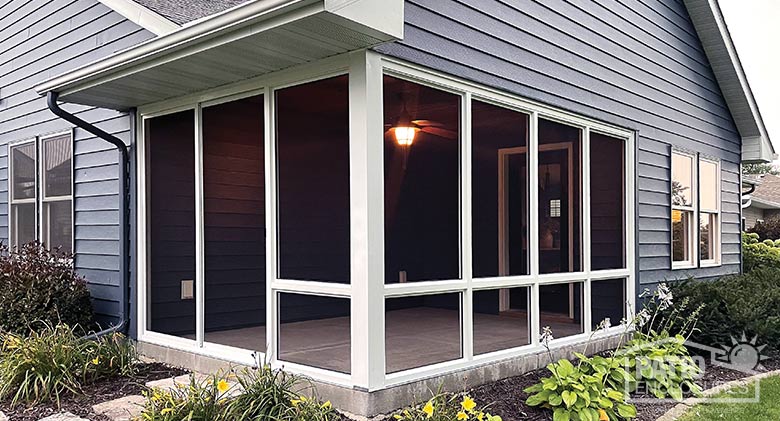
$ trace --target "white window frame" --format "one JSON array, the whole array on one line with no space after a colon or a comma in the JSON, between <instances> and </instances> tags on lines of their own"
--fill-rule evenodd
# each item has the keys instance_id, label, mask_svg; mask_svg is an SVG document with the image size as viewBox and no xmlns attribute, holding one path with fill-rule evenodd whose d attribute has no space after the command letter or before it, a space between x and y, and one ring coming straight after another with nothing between
<instances>
[{"instance_id":1,"label":"white window frame","mask_svg":"<svg viewBox=\"0 0 780 421\"><path fill-rule=\"evenodd\" d=\"M672 270L683 269L691 269L697 267L699 255L698 228L699 223L698 208L699 199L698 192L698 158L696 153L686 151L677 149L673 149L670 158L670 179L669 183L670 189L670 255L669 257ZM690 158L691 162L691 206L674 205L673 193L674 179L673 175L674 171L673 156L678 155ZM673 220L673 214L675 210L687 212L691 212L691 221L688 227L687 244L690 258L686 261L674 261Z\"/></svg>"},{"instance_id":2,"label":"white window frame","mask_svg":"<svg viewBox=\"0 0 780 421\"><path fill-rule=\"evenodd\" d=\"M8 183L9 205L9 245L14 248L19 247L18 240L18 218L15 211L14 205L34 204L35 210L35 214L36 226L34 227L35 239L38 240L38 226L37 222L39 210L38 202L40 181L38 178L38 167L39 163L37 145L37 138L34 137L14 142L8 144ZM14 186L13 149L24 146L31 144L35 146L35 175L36 177L34 190L35 194L33 198L19 199L15 199L14 190Z\"/></svg>"},{"instance_id":3,"label":"white window frame","mask_svg":"<svg viewBox=\"0 0 780 421\"><path fill-rule=\"evenodd\" d=\"M696 223L699 240L697 243L697 251L700 261L700 267L716 267L722 265L722 252L721 248L722 240L722 186L721 165L720 160L703 156L699 156L698 164L700 167L702 162L706 162L715 165L716 171L716 199L717 207L714 209L705 209L702 204L700 197L699 200L699 215ZM704 259L701 255L701 249L700 245L701 239L700 221L701 215L715 215L715 222L713 239L714 259ZM700 179L699 181L699 192L702 191Z\"/></svg>"},{"instance_id":4,"label":"white window frame","mask_svg":"<svg viewBox=\"0 0 780 421\"><path fill-rule=\"evenodd\" d=\"M8 172L9 216L9 243L11 247L18 247L16 220L13 214L13 205L35 203L35 240L42 242L49 246L49 241L45 237L46 232L44 217L44 204L59 201L70 201L71 225L70 251L75 254L75 210L74 206L75 174L74 170L75 152L74 130L71 128L50 133L9 143L7 147L8 151ZM70 169L71 181L70 185L71 189L70 195L51 197L46 198L45 190L44 145L45 141L54 138L68 135L71 146ZM13 161L12 154L12 149L29 144L33 144L35 149L35 198L14 199Z\"/></svg>"},{"instance_id":5,"label":"white window frame","mask_svg":"<svg viewBox=\"0 0 780 421\"><path fill-rule=\"evenodd\" d=\"M38 137L37 153L38 161L38 188L36 193L40 199L38 206L38 212L39 216L38 221L38 238L49 247L49 235L50 229L49 214L44 210L47 203L70 201L71 227L71 252L75 254L75 225L74 202L74 192L75 188L74 171L75 150L74 149L74 133L72 129L71 130L56 132L44 135ZM71 149L70 166L70 173L71 179L69 195L55 196L47 197L46 193L45 172L45 141L56 138L68 135Z\"/></svg>"},{"instance_id":6,"label":"white window frame","mask_svg":"<svg viewBox=\"0 0 780 421\"><path fill-rule=\"evenodd\" d=\"M553 340L554 347L585 341L592 334L590 315L590 281L619 278L626 280L626 314L633 312L635 303L635 133L630 131L556 109L370 51L361 51L333 57L234 84L141 107L137 109L138 157L146 157L145 120L185 109L195 109L196 187L196 207L202 210L202 132L199 128L201 108L212 101L222 101L263 93L265 102L265 163L266 249L266 343L270 351L266 354L203 342L202 323L204 313L203 293L196 300L197 333L194 341L147 330L148 239L146 234L138 235L138 339L142 341L243 364L253 364L262 361L333 384L372 391L445 373L540 351L538 304L531 307L531 345L473 356L473 337L472 296L474 290L527 286L533 303L538 303L539 285L583 281L583 334ZM590 132L597 132L623 139L625 143L625 165L626 264L624 269L591 271L589 201L582 202L582 271L570 273L539 274L538 228L529 223L529 253L530 275L472 279L471 98L529 114L529 181L538 179L537 122L539 117L582 128L582 197L590 197ZM461 275L460 279L385 284L384 259L384 147L380 137L384 131L383 78L385 74L455 93L461 97L460 146L460 247ZM349 73L350 121L350 284L278 279L277 185L274 90ZM461 311L463 356L459 359L390 374L385 374L385 302L386 298L445 293L462 293ZM281 292L351 298L351 373L347 374L281 361L277 356L278 296ZM139 205L137 215L138 233L148 233L146 159L139 159L136 167ZM196 251L196 289L203 292L203 237L202 212L196 212ZM530 182L529 219L538 220L538 183ZM615 334L623 330L619 326L594 334L599 337Z\"/></svg>"}]
</instances>

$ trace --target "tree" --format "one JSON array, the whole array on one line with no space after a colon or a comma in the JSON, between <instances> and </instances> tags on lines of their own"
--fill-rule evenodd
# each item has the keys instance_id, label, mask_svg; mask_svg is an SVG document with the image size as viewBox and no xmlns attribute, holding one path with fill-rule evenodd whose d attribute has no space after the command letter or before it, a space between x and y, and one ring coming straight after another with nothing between
<instances>
[{"instance_id":1,"label":"tree","mask_svg":"<svg viewBox=\"0 0 780 421\"><path fill-rule=\"evenodd\" d=\"M772 164L768 163L746 163L742 165L743 174L760 175L768 174L775 175L780 175L780 171L777 167Z\"/></svg>"}]
</instances>

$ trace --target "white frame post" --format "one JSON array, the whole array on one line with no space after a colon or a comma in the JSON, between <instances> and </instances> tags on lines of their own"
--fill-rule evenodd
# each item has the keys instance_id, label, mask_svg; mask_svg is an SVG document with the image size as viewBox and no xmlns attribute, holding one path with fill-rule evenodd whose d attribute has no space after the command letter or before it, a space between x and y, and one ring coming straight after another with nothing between
<instances>
[{"instance_id":1,"label":"white frame post","mask_svg":"<svg viewBox=\"0 0 780 421\"><path fill-rule=\"evenodd\" d=\"M358 52L351 55L350 70L350 208L351 256L351 373L354 386L368 390L375 390L384 386L385 367L384 252L384 200L383 89L382 65L379 56L372 52Z\"/></svg>"}]
</instances>

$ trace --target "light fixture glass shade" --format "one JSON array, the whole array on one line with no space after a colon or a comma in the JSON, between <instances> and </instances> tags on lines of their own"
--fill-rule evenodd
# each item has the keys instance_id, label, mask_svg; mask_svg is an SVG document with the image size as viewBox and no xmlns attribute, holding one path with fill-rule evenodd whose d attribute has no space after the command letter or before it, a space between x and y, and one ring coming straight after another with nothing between
<instances>
[{"instance_id":1,"label":"light fixture glass shade","mask_svg":"<svg viewBox=\"0 0 780 421\"><path fill-rule=\"evenodd\" d=\"M416 127L395 127L393 131L395 138L397 142L400 146L411 146L415 138L416 134L420 129Z\"/></svg>"}]
</instances>

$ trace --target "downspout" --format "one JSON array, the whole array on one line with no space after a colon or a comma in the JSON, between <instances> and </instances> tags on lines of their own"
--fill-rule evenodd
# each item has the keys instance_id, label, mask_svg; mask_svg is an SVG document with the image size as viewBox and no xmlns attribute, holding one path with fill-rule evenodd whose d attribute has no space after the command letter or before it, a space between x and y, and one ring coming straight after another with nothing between
<instances>
[{"instance_id":1,"label":"downspout","mask_svg":"<svg viewBox=\"0 0 780 421\"><path fill-rule=\"evenodd\" d=\"M62 109L57 102L59 94L50 90L47 94L48 108L57 116L86 131L114 145L119 152L120 186L119 194L121 205L121 210L119 214L120 236L120 270L121 276L120 280L121 300L119 308L119 323L113 326L85 337L89 339L94 339L104 335L116 332L125 333L129 325L129 317L130 313L129 306L129 276L130 204L129 188L130 178L130 164L128 148L122 140L92 124L85 121Z\"/></svg>"}]
</instances>

